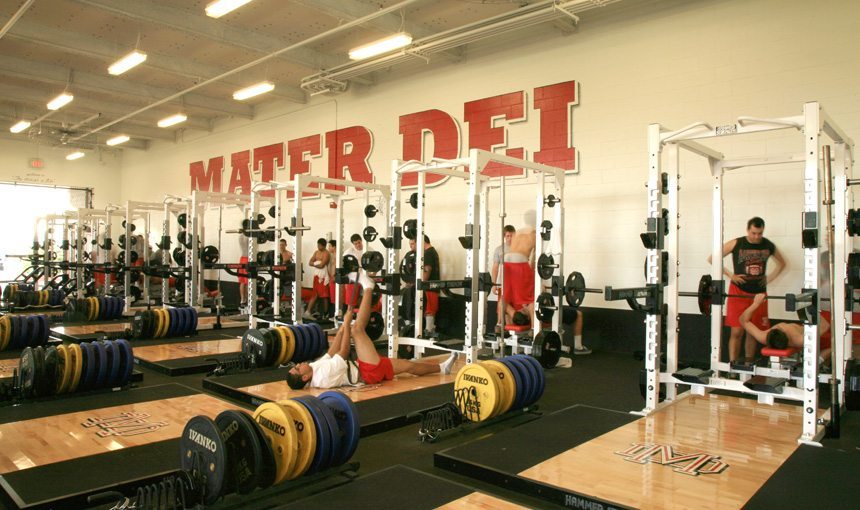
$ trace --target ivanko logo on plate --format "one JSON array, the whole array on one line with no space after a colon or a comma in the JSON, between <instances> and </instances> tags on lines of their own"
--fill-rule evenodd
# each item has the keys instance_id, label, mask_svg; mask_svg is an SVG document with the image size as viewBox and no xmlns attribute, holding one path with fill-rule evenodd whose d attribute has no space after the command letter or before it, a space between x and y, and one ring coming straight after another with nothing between
<instances>
[{"instance_id":1,"label":"ivanko logo on plate","mask_svg":"<svg viewBox=\"0 0 860 510\"><path fill-rule=\"evenodd\" d=\"M632 443L629 449L614 452L628 461L641 464L652 463L669 466L676 472L693 476L704 474L720 474L730 466L720 460L719 456L702 452L690 453L684 453L677 451L670 445L643 443Z\"/></svg>"}]
</instances>

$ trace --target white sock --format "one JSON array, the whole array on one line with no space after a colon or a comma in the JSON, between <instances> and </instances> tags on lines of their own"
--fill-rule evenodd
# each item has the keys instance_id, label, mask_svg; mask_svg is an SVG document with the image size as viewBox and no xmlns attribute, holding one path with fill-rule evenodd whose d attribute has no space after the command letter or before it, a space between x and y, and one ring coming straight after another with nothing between
<instances>
[{"instance_id":1,"label":"white sock","mask_svg":"<svg viewBox=\"0 0 860 510\"><path fill-rule=\"evenodd\" d=\"M574 347L577 349L582 349L583 347L582 341L582 337L581 335L577 335L575 336L574 337Z\"/></svg>"},{"instance_id":2,"label":"white sock","mask_svg":"<svg viewBox=\"0 0 860 510\"><path fill-rule=\"evenodd\" d=\"M451 373L452 367L458 357L457 353L452 353L450 357L445 361L439 364L441 373L446 375Z\"/></svg>"},{"instance_id":3,"label":"white sock","mask_svg":"<svg viewBox=\"0 0 860 510\"><path fill-rule=\"evenodd\" d=\"M435 316L426 316L426 328L425 328L427 332L433 332L435 329Z\"/></svg>"},{"instance_id":4,"label":"white sock","mask_svg":"<svg viewBox=\"0 0 860 510\"><path fill-rule=\"evenodd\" d=\"M371 290L375 288L375 284L374 280L369 277L366 272L362 271L359 276L358 283L362 286L363 290L371 289Z\"/></svg>"}]
</instances>

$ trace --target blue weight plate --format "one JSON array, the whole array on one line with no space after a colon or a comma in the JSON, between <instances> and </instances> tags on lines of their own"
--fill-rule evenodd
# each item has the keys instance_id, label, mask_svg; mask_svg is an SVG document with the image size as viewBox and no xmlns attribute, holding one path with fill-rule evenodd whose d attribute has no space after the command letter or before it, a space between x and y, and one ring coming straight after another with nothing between
<instances>
[{"instance_id":1,"label":"blue weight plate","mask_svg":"<svg viewBox=\"0 0 860 510\"><path fill-rule=\"evenodd\" d=\"M526 381L526 394L522 406L526 407L534 403L534 398L537 394L538 387L537 374L535 368L526 360L524 360L520 357L515 355L510 357L513 362L518 364L521 368L521 373Z\"/></svg>"},{"instance_id":2,"label":"blue weight plate","mask_svg":"<svg viewBox=\"0 0 860 510\"><path fill-rule=\"evenodd\" d=\"M302 329L296 325L287 325L293 332L295 340L295 348L292 361L296 363L307 361L306 353L307 344Z\"/></svg>"},{"instance_id":3,"label":"blue weight plate","mask_svg":"<svg viewBox=\"0 0 860 510\"><path fill-rule=\"evenodd\" d=\"M90 342L80 342L82 362L81 375L78 390L84 390L93 388L96 371L96 354Z\"/></svg>"},{"instance_id":4,"label":"blue weight plate","mask_svg":"<svg viewBox=\"0 0 860 510\"><path fill-rule=\"evenodd\" d=\"M191 308L184 308L182 309L184 317L183 326L181 333L182 336L187 336L191 334L194 325L194 321L193 312Z\"/></svg>"},{"instance_id":5,"label":"blue weight plate","mask_svg":"<svg viewBox=\"0 0 860 510\"><path fill-rule=\"evenodd\" d=\"M169 322L166 334L166 337L174 337L176 332L177 320L176 313L176 309L172 308L168 308L167 311Z\"/></svg>"},{"instance_id":6,"label":"blue weight plate","mask_svg":"<svg viewBox=\"0 0 860 510\"><path fill-rule=\"evenodd\" d=\"M114 387L120 384L120 367L122 363L122 354L118 345L113 341L105 341L104 343L107 355L108 365L107 375L105 384L110 387Z\"/></svg>"},{"instance_id":7,"label":"blue weight plate","mask_svg":"<svg viewBox=\"0 0 860 510\"><path fill-rule=\"evenodd\" d=\"M41 344L46 346L50 337L50 324L46 315L39 315L38 317L42 325L43 335L42 333Z\"/></svg>"},{"instance_id":8,"label":"blue weight plate","mask_svg":"<svg viewBox=\"0 0 860 510\"><path fill-rule=\"evenodd\" d=\"M97 319L100 320L105 320L107 317L107 303L105 297L101 296L96 299L98 299L99 307L99 311Z\"/></svg>"},{"instance_id":9,"label":"blue weight plate","mask_svg":"<svg viewBox=\"0 0 860 510\"><path fill-rule=\"evenodd\" d=\"M109 315L108 319L114 320L118 318L120 313L119 300L116 296L112 296L107 297L109 305Z\"/></svg>"},{"instance_id":10,"label":"blue weight plate","mask_svg":"<svg viewBox=\"0 0 860 510\"><path fill-rule=\"evenodd\" d=\"M354 403L343 393L336 391L326 391L317 397L330 408L335 419L340 429L342 436L341 456L336 460L334 465L338 466L347 462L351 458L358 446L360 434L360 425L357 410Z\"/></svg>"},{"instance_id":11,"label":"blue weight plate","mask_svg":"<svg viewBox=\"0 0 860 510\"><path fill-rule=\"evenodd\" d=\"M95 361L93 387L96 388L100 388L104 386L107 381L108 371L107 349L103 343L96 341L91 343L94 355L93 358Z\"/></svg>"},{"instance_id":12,"label":"blue weight plate","mask_svg":"<svg viewBox=\"0 0 860 510\"><path fill-rule=\"evenodd\" d=\"M519 369L516 365L506 358L501 358L497 360L505 365L511 372L514 380L516 389L515 396L510 409L520 410L524 395L523 381Z\"/></svg>"},{"instance_id":13,"label":"blue weight plate","mask_svg":"<svg viewBox=\"0 0 860 510\"><path fill-rule=\"evenodd\" d=\"M28 334L26 341L27 345L34 347L39 346L42 333L41 330L41 323L35 315L29 315L23 318L27 322Z\"/></svg>"},{"instance_id":14,"label":"blue weight plate","mask_svg":"<svg viewBox=\"0 0 860 510\"><path fill-rule=\"evenodd\" d=\"M316 336L307 324L298 324L296 328L300 329L306 343L305 348L305 360L310 361L317 359L316 353L318 349Z\"/></svg>"},{"instance_id":15,"label":"blue weight plate","mask_svg":"<svg viewBox=\"0 0 860 510\"><path fill-rule=\"evenodd\" d=\"M313 323L309 325L312 332L316 335L317 343L317 349L314 357L317 358L323 355L328 349L328 344L326 336L321 327L317 323Z\"/></svg>"},{"instance_id":16,"label":"blue weight plate","mask_svg":"<svg viewBox=\"0 0 860 510\"><path fill-rule=\"evenodd\" d=\"M116 383L120 385L125 385L129 383L133 371L134 361L133 349L130 343L124 339L119 339L114 341L121 353L119 371L119 381Z\"/></svg>"},{"instance_id":17,"label":"blue weight plate","mask_svg":"<svg viewBox=\"0 0 860 510\"><path fill-rule=\"evenodd\" d=\"M505 360L507 364L519 374L519 377L522 384L521 388L518 388L518 397L517 407L521 409L528 405L528 400L531 394L533 385L531 378L531 373L522 361L512 357L506 357Z\"/></svg>"},{"instance_id":18,"label":"blue weight plate","mask_svg":"<svg viewBox=\"0 0 860 510\"><path fill-rule=\"evenodd\" d=\"M197 310L193 308L189 308L192 318L192 325L189 329L189 334L196 332L198 327L198 314Z\"/></svg>"},{"instance_id":19,"label":"blue weight plate","mask_svg":"<svg viewBox=\"0 0 860 510\"><path fill-rule=\"evenodd\" d=\"M115 319L115 298L111 296L105 296L103 305L104 307L104 320L111 320Z\"/></svg>"},{"instance_id":20,"label":"blue weight plate","mask_svg":"<svg viewBox=\"0 0 860 510\"><path fill-rule=\"evenodd\" d=\"M316 397L306 396L301 397L295 397L294 400L299 402L307 408L313 418L317 438L316 447L312 461L305 474L312 474L330 468L333 455L332 442L333 432L327 420L323 415L320 403L316 401Z\"/></svg>"},{"instance_id":21,"label":"blue weight plate","mask_svg":"<svg viewBox=\"0 0 860 510\"><path fill-rule=\"evenodd\" d=\"M174 336L180 337L185 335L185 330L187 321L185 309L183 308L176 308L175 311L175 321Z\"/></svg>"},{"instance_id":22,"label":"blue weight plate","mask_svg":"<svg viewBox=\"0 0 860 510\"><path fill-rule=\"evenodd\" d=\"M537 359L532 356L526 355L525 354L524 359L531 363L531 364L535 369L537 376L537 387L535 396L533 398L533 402L537 402L543 394L545 390L545 384L546 384L544 368Z\"/></svg>"},{"instance_id":23,"label":"blue weight plate","mask_svg":"<svg viewBox=\"0 0 860 510\"><path fill-rule=\"evenodd\" d=\"M21 349L26 346L20 345L20 330L19 317L15 315L10 315L10 344L11 348L17 349Z\"/></svg>"}]
</instances>

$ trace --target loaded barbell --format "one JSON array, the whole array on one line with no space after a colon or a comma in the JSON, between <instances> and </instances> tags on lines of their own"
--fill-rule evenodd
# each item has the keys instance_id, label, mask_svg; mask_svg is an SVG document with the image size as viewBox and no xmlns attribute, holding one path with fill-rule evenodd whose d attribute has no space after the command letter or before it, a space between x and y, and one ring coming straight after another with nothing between
<instances>
[{"instance_id":1,"label":"loaded barbell","mask_svg":"<svg viewBox=\"0 0 860 510\"><path fill-rule=\"evenodd\" d=\"M709 317L714 297L721 297L721 305L727 297L742 299L753 299L756 295L746 295L730 294L723 292L721 284L718 289L711 275L706 274L700 278L699 285L697 292L692 292L686 291L678 292L678 295L684 297L697 297L700 313ZM784 295L776 295L772 296L765 296L769 300L785 300L788 298Z\"/></svg>"}]
</instances>

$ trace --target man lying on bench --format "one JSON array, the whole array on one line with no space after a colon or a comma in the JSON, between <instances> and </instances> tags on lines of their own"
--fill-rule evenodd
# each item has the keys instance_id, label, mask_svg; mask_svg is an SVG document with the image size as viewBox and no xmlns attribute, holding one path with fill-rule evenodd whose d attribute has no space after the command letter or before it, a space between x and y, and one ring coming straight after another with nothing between
<instances>
[{"instance_id":1,"label":"man lying on bench","mask_svg":"<svg viewBox=\"0 0 860 510\"><path fill-rule=\"evenodd\" d=\"M348 307L343 321L327 353L313 362L302 362L289 369L286 379L290 388L297 390L302 389L309 385L314 388L331 388L348 385L353 385L360 381L370 385L393 379L394 375L406 373L418 376L437 373L449 374L457 356L455 352L442 364L418 362L389 358L378 354L372 341L365 331L370 316L372 305L372 293L376 283L362 271L358 281L362 288L362 295L357 316L352 324L353 312L352 307ZM347 361L350 353L350 337L354 338L354 342L357 358L357 364ZM354 273L350 279L354 281Z\"/></svg>"},{"instance_id":2,"label":"man lying on bench","mask_svg":"<svg viewBox=\"0 0 860 510\"><path fill-rule=\"evenodd\" d=\"M755 311L766 298L766 294L760 293L755 296L752 303L741 315L739 319L741 326L759 343L770 349L780 350L793 349L791 350L803 349L803 325L795 323L780 323L765 330L758 328L750 319ZM825 360L829 359L831 343L830 338L830 323L819 314L820 347L819 357Z\"/></svg>"}]
</instances>

